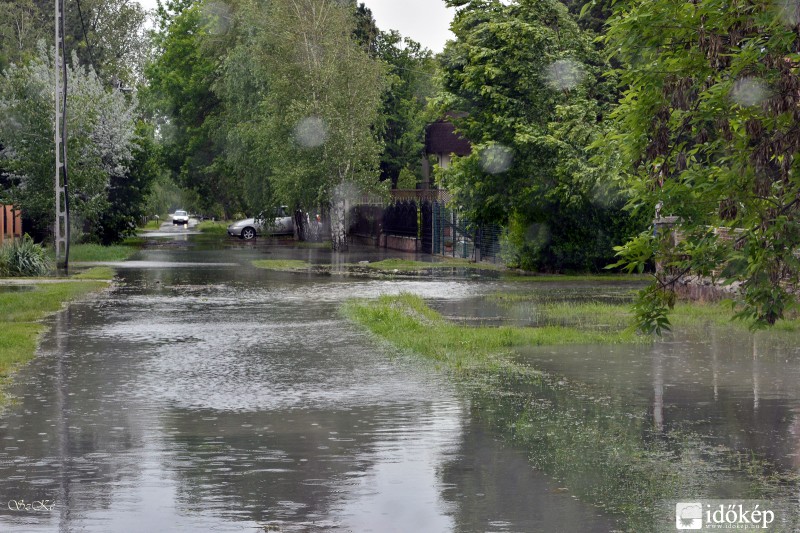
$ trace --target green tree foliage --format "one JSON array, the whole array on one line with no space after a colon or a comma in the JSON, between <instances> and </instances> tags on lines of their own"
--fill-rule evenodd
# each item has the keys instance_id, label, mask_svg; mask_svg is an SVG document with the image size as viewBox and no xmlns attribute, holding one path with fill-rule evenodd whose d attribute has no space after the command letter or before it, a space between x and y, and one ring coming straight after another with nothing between
<instances>
[{"instance_id":1,"label":"green tree foliage","mask_svg":"<svg viewBox=\"0 0 800 533\"><path fill-rule=\"evenodd\" d=\"M142 71L149 49L149 42L145 29L147 15L139 3L126 0L66 0L64 6L65 21L64 36L66 56L71 57L73 53L77 54L80 63L91 66L102 81L109 87L133 87L142 81ZM40 0L1 0L0 5L0 72L11 63L24 64L37 56L37 41L42 40L52 46L54 37L54 5L52 1Z\"/></svg>"},{"instance_id":2,"label":"green tree foliage","mask_svg":"<svg viewBox=\"0 0 800 533\"><path fill-rule=\"evenodd\" d=\"M219 116L222 108L219 99L211 88L218 76L226 51L212 31L216 17L209 19L206 5L192 0L169 0L158 8L158 29L154 38L157 54L146 70L149 86L145 91L144 98L152 109L162 140L162 155L164 165L171 170L178 184L197 193L202 202L201 209L214 212L221 209L229 216L239 208L239 190L234 179L220 161L223 148L218 139Z\"/></svg>"},{"instance_id":3,"label":"green tree foliage","mask_svg":"<svg viewBox=\"0 0 800 533\"><path fill-rule=\"evenodd\" d=\"M68 106L79 111L70 115L68 140L69 184L70 201L73 218L78 230L96 228L103 225L101 219L108 210L116 208L109 201L109 185L127 180L136 145L135 120L136 101L118 91L106 89L91 69L80 66L73 56L73 64L68 70ZM38 58L23 66L11 65L0 79L0 143L3 147L0 157L9 189L8 194L15 205L21 206L23 215L31 221L38 232L48 233L55 216L53 181L55 168L52 95L53 77L52 60L41 47Z\"/></svg>"},{"instance_id":4,"label":"green tree foliage","mask_svg":"<svg viewBox=\"0 0 800 533\"><path fill-rule=\"evenodd\" d=\"M138 120L135 127L136 144L132 146L132 157L124 173L110 175L108 190L108 206L87 230L85 240L98 242L105 245L113 244L128 236L132 236L136 234L138 224L142 217L149 214L146 210L147 201L153 183L161 171L158 159L158 148L154 139L153 125Z\"/></svg>"},{"instance_id":5,"label":"green tree foliage","mask_svg":"<svg viewBox=\"0 0 800 533\"><path fill-rule=\"evenodd\" d=\"M560 0L567 6L570 13L576 18L579 25L582 29L591 31L599 35L605 34L605 25L607 21L612 14L612 8L613 0Z\"/></svg>"},{"instance_id":6,"label":"green tree foliage","mask_svg":"<svg viewBox=\"0 0 800 533\"><path fill-rule=\"evenodd\" d=\"M384 61L388 67L388 83L383 98L379 131L383 147L380 164L381 179L389 181L396 187L400 176L403 171L414 173L418 182L421 178L421 160L424 148L424 130L428 120L427 106L429 99L435 95L437 89L435 81L437 70L436 62L431 52L409 38L403 39L397 31L380 32L376 40L376 57Z\"/></svg>"},{"instance_id":7,"label":"green tree foliage","mask_svg":"<svg viewBox=\"0 0 800 533\"><path fill-rule=\"evenodd\" d=\"M243 3L239 10L240 40L224 61L222 78L215 86L227 108L233 111L234 123L228 125L228 146L238 145L227 162L245 174L252 183L268 180L259 192L296 208L313 209L331 205L334 245L343 245L343 201L358 192L374 189L378 181L378 159L381 148L375 133L381 96L384 88L384 72L380 63L371 57L354 38L355 13L353 8L333 0L275 0L265 7L259 3Z\"/></svg>"},{"instance_id":8,"label":"green tree foliage","mask_svg":"<svg viewBox=\"0 0 800 533\"><path fill-rule=\"evenodd\" d=\"M22 64L36 56L36 44L39 39L52 38L49 30L52 26L52 22L47 21L38 4L32 0L2 0L0 4L0 72L13 63Z\"/></svg>"},{"instance_id":9,"label":"green tree foliage","mask_svg":"<svg viewBox=\"0 0 800 533\"><path fill-rule=\"evenodd\" d=\"M386 89L382 98L382 107L377 128L383 147L380 163L381 179L397 188L401 174L407 178L409 173L413 174L413 179L405 179L404 184L413 186L421 179L421 163L424 146L424 129L429 119L427 109L428 102L437 92L436 76L437 63L432 53L410 38L403 38L396 30L380 31L369 8L359 3L356 13L356 39L372 57L382 60L387 65L387 76Z\"/></svg>"},{"instance_id":10,"label":"green tree foliage","mask_svg":"<svg viewBox=\"0 0 800 533\"><path fill-rule=\"evenodd\" d=\"M662 266L652 287L643 292L637 308L642 329L653 331L669 326L664 315L674 299L675 284L689 272L741 284L743 306L740 317L752 320L755 326L775 324L795 302L790 292L797 285L800 268L796 254L800 243L800 188L797 153L800 148L800 40L798 36L800 17L796 2L699 0L692 2L627 1L619 4L610 25L607 48L617 51L624 68L619 72L626 91L616 115L617 129L606 141L613 151L622 154L622 169L627 172L633 196L632 206L651 215L658 204L662 215L675 215L681 242L675 247L669 232L643 234L619 249L620 264L634 270L655 259Z\"/></svg>"},{"instance_id":11,"label":"green tree foliage","mask_svg":"<svg viewBox=\"0 0 800 533\"><path fill-rule=\"evenodd\" d=\"M145 29L147 14L138 2L126 0L66 0L65 5L65 43L67 55L76 53L81 64L91 65L99 77L108 87L134 87L143 81L143 70L149 51L149 41ZM52 3L45 3L45 13L52 13Z\"/></svg>"},{"instance_id":12,"label":"green tree foliage","mask_svg":"<svg viewBox=\"0 0 800 533\"><path fill-rule=\"evenodd\" d=\"M450 168L439 173L439 178L455 195L457 205L464 207L469 218L477 223L492 222L509 226L510 261L522 267L551 270L600 269L610 260L612 244L627 239L634 221L620 210L621 194L605 169L589 162L587 147L603 133L602 121L608 112L614 91L613 84L604 77L606 66L587 35L578 26L563 4L555 0L523 0L506 5L496 0L461 1L448 3L462 5L451 28L458 39L447 47L442 56L445 95L439 104L442 111L460 111L464 116L456 121L457 128L473 145L473 155L455 160Z\"/></svg>"}]
</instances>

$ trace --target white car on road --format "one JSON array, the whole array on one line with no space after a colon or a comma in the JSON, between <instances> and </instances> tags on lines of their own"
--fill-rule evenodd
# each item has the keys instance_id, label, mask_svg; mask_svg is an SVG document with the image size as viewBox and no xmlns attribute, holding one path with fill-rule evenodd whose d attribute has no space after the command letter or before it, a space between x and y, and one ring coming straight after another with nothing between
<instances>
[{"instance_id":1,"label":"white car on road","mask_svg":"<svg viewBox=\"0 0 800 533\"><path fill-rule=\"evenodd\" d=\"M172 220L174 225L187 225L189 222L189 215L187 211L181 210L176 210L172 216Z\"/></svg>"}]
</instances>

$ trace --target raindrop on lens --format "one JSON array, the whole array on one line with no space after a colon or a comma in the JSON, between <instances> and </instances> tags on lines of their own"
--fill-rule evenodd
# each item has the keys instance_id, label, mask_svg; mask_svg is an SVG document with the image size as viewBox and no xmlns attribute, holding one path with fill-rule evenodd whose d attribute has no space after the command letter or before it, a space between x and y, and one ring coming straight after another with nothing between
<instances>
[{"instance_id":1,"label":"raindrop on lens","mask_svg":"<svg viewBox=\"0 0 800 533\"><path fill-rule=\"evenodd\" d=\"M730 94L732 100L739 105L745 107L751 107L760 105L765 101L769 94L769 90L766 83L758 78L750 77L746 77L740 79L735 82Z\"/></svg>"},{"instance_id":2,"label":"raindrop on lens","mask_svg":"<svg viewBox=\"0 0 800 533\"><path fill-rule=\"evenodd\" d=\"M562 59L554 62L546 68L546 74L547 84L552 88L556 90L566 90L571 89L579 85L583 80L585 76L585 70L582 64L572 59Z\"/></svg>"},{"instance_id":3,"label":"raindrop on lens","mask_svg":"<svg viewBox=\"0 0 800 533\"><path fill-rule=\"evenodd\" d=\"M502 173L508 170L513 162L513 154L510 148L498 144L494 144L483 149L480 155L480 161L482 169L489 174L497 174Z\"/></svg>"},{"instance_id":4,"label":"raindrop on lens","mask_svg":"<svg viewBox=\"0 0 800 533\"><path fill-rule=\"evenodd\" d=\"M776 4L776 8L778 12L778 16L785 25L789 27L794 27L800 24L800 0L778 0Z\"/></svg>"},{"instance_id":5,"label":"raindrop on lens","mask_svg":"<svg viewBox=\"0 0 800 533\"><path fill-rule=\"evenodd\" d=\"M210 2L203 5L202 10L202 16L204 23L210 34L215 35L223 35L228 33L229 29L229 23L231 16L231 12L230 7L223 3L217 2Z\"/></svg>"},{"instance_id":6,"label":"raindrop on lens","mask_svg":"<svg viewBox=\"0 0 800 533\"><path fill-rule=\"evenodd\" d=\"M302 119L296 124L294 131L294 137L296 142L301 146L305 148L316 148L321 146L327 141L327 126L321 117L313 116Z\"/></svg>"}]
</instances>

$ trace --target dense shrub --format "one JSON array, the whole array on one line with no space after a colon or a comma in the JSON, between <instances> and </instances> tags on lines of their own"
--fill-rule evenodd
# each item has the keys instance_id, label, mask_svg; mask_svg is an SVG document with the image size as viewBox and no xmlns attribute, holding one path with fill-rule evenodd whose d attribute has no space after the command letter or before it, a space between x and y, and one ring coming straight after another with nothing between
<instances>
[{"instance_id":1,"label":"dense shrub","mask_svg":"<svg viewBox=\"0 0 800 533\"><path fill-rule=\"evenodd\" d=\"M0 277L45 276L51 270L51 262L44 247L34 242L32 238L26 234L23 238L11 241L0 247Z\"/></svg>"}]
</instances>

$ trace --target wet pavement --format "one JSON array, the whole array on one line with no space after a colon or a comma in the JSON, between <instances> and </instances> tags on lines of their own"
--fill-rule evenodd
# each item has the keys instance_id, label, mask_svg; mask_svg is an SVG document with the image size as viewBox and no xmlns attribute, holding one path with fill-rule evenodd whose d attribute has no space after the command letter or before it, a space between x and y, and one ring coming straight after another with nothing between
<instances>
[{"instance_id":1,"label":"wet pavement","mask_svg":"<svg viewBox=\"0 0 800 533\"><path fill-rule=\"evenodd\" d=\"M39 357L19 373L14 390L20 401L0 416L0 527L1 531L352 531L356 532L427 531L611 531L614 521L563 492L558 484L531 469L524 453L503 444L472 409L469 399L433 368L378 343L339 314L340 303L348 298L411 291L440 302L458 302L499 289L497 283L454 279L368 280L263 271L249 266L252 259L285 258L331 263L331 251L288 247L284 241L251 242L180 234L163 237L119 271L120 284L98 298L75 304L52 319L53 330L43 338ZM343 264L386 257L375 249L358 249L345 257L333 256ZM44 502L29 510L16 510L20 502Z\"/></svg>"}]
</instances>

